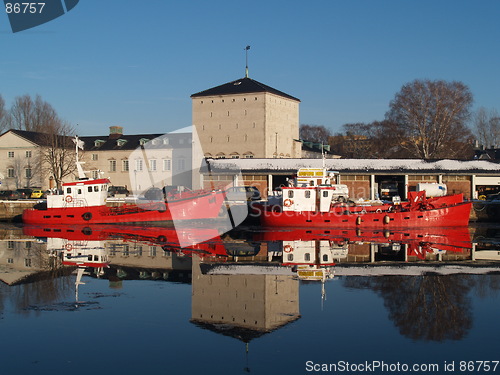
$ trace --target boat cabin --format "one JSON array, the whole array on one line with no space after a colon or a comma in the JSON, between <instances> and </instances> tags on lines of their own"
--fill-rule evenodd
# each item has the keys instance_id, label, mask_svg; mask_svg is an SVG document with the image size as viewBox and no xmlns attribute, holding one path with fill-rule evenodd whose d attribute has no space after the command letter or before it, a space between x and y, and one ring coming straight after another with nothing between
<instances>
[{"instance_id":1,"label":"boat cabin","mask_svg":"<svg viewBox=\"0 0 500 375\"><path fill-rule=\"evenodd\" d=\"M47 208L53 208L80 207L101 206L106 204L107 193L110 180L106 178L98 179L80 180L75 182L64 183L62 187L62 192L56 195L47 195Z\"/></svg>"},{"instance_id":2,"label":"boat cabin","mask_svg":"<svg viewBox=\"0 0 500 375\"><path fill-rule=\"evenodd\" d=\"M283 211L307 211L326 212L330 211L331 205L336 202L346 202L349 196L349 191L346 185L338 184L338 172L328 171L323 168L302 168L298 171L295 183L289 184L292 186L282 187Z\"/></svg>"}]
</instances>

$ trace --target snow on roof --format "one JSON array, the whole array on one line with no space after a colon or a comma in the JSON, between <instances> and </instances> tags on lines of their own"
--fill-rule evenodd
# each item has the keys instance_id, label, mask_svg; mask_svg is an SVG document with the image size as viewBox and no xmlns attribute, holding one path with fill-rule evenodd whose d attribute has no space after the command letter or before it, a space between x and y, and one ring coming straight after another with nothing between
<instances>
[{"instance_id":1,"label":"snow on roof","mask_svg":"<svg viewBox=\"0 0 500 375\"><path fill-rule=\"evenodd\" d=\"M500 165L491 161L483 160L471 160L467 161L451 160L446 160L428 161L417 159L325 159L325 167L330 170L334 170L342 172L369 172L374 171L403 172L416 171L414 172L437 171L463 173L471 172L482 173L500 173ZM321 168L323 165L323 159L253 159L209 159L207 160L211 170L215 172L232 171L282 171L284 172L295 171L301 168Z\"/></svg>"}]
</instances>

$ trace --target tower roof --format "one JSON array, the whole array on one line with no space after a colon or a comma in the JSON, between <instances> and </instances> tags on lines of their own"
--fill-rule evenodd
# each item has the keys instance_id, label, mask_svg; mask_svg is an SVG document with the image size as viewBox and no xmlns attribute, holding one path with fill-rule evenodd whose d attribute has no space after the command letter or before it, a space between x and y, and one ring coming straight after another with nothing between
<instances>
[{"instance_id":1,"label":"tower roof","mask_svg":"<svg viewBox=\"0 0 500 375\"><path fill-rule=\"evenodd\" d=\"M299 99L250 78L246 77L223 84L191 95L191 98L197 97L212 96L228 95L235 94L240 94L257 93L266 92L270 93L300 102Z\"/></svg>"}]
</instances>

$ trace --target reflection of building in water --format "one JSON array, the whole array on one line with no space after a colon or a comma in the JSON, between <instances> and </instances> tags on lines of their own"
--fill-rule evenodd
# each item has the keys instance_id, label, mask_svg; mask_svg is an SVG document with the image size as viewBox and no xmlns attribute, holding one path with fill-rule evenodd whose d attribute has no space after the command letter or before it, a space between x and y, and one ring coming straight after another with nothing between
<instances>
[{"instance_id":1,"label":"reflection of building in water","mask_svg":"<svg viewBox=\"0 0 500 375\"><path fill-rule=\"evenodd\" d=\"M170 278L174 273L181 278L189 278L191 274L191 257L182 253L182 250L175 252L167 250L158 245L153 245L147 242L124 242L120 240L107 241L110 264L111 267L117 270L117 277L134 274L134 268L141 278Z\"/></svg>"},{"instance_id":2,"label":"reflection of building in water","mask_svg":"<svg viewBox=\"0 0 500 375\"><path fill-rule=\"evenodd\" d=\"M202 274L198 257L193 257L192 302L192 321L204 327L226 334L233 332L235 336L240 336L243 329L252 338L279 328L299 318L299 282L289 275L242 274L238 275L206 275Z\"/></svg>"},{"instance_id":3,"label":"reflection of building in water","mask_svg":"<svg viewBox=\"0 0 500 375\"><path fill-rule=\"evenodd\" d=\"M23 236L21 230L17 229L11 230L3 230L0 242L0 280L9 285L20 283L39 273L62 267L61 266L61 259L53 253L46 251L46 244L35 240L31 237Z\"/></svg>"}]
</instances>

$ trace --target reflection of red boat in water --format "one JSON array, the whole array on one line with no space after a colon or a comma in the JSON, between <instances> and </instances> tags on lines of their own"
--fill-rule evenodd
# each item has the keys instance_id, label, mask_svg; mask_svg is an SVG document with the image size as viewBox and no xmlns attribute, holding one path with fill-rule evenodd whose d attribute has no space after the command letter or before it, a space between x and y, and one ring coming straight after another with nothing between
<instances>
[{"instance_id":1,"label":"reflection of red boat in water","mask_svg":"<svg viewBox=\"0 0 500 375\"><path fill-rule=\"evenodd\" d=\"M425 228L410 228L387 230L377 230L354 228L338 229L298 228L267 231L257 234L257 239L268 242L282 241L283 260L284 264L304 264L313 263L319 265L334 265L336 259L346 258L348 250L347 245L364 243L383 244L406 244L406 255L425 259L427 253L454 252L460 253L473 247L468 227L442 227L437 229Z\"/></svg>"},{"instance_id":2,"label":"reflection of red boat in water","mask_svg":"<svg viewBox=\"0 0 500 375\"><path fill-rule=\"evenodd\" d=\"M139 242L162 247L165 251L180 252L187 254L194 253L203 256L227 257L226 251L217 230L213 228L193 227L165 227L122 225L96 225L92 226L62 225L55 226L25 225L22 232L29 236L61 239L61 250L72 250L91 246L92 242L111 240L120 240L133 243Z\"/></svg>"}]
</instances>

